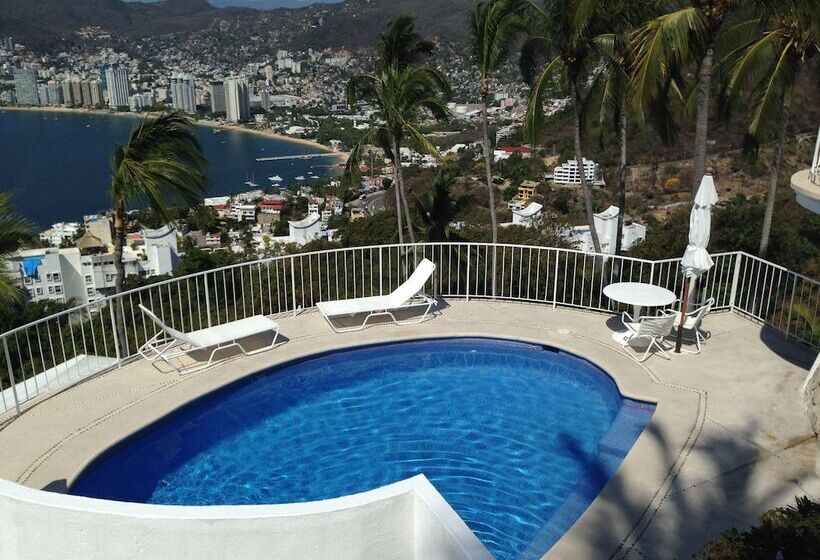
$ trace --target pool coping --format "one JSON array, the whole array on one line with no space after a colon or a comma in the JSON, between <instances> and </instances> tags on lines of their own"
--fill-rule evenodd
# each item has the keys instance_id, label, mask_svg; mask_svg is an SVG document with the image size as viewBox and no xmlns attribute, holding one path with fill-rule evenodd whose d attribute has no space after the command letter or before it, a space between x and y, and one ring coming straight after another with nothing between
<instances>
[{"instance_id":1,"label":"pool coping","mask_svg":"<svg viewBox=\"0 0 820 560\"><path fill-rule=\"evenodd\" d=\"M179 383L188 383L188 388L198 385L183 403L169 404L149 417L119 427L119 437L112 434L90 447L85 441L83 460L70 465L60 462L66 483L71 484L81 472L110 448L175 411L180 406L272 367L315 354L387 342L398 342L422 338L483 337L517 341L565 350L588 361L609 375L623 397L653 403L657 406L650 421L607 484L571 527L546 555L553 558L569 557L584 548L578 538L606 519L601 503L618 498L615 486L630 486L640 496L632 501L642 505L633 508L631 528L619 543L606 543L614 546L613 558L628 554L631 544L652 520L693 445L704 422L705 392L699 389L661 381L645 364L639 364L610 344L573 330L515 323L506 324L503 332L497 332L499 322L462 320L443 322L437 318L413 327L382 327L347 336L321 332L293 338L282 346L252 359L241 357L220 363L202 372L209 383L190 384L197 374L180 378ZM677 451L671 463L649 440L648 433L662 433ZM32 476L52 457L48 455L40 458L18 477L18 482L42 487ZM86 427L88 431L106 422L125 410L116 410ZM56 443L55 452L71 444L82 433ZM85 384L55 396L70 395ZM293 320L309 320L313 312ZM142 401L136 400L127 407L136 406ZM145 398L156 397L152 391ZM215 383L221 374L225 379ZM584 315L588 312L569 311Z\"/></svg>"}]
</instances>

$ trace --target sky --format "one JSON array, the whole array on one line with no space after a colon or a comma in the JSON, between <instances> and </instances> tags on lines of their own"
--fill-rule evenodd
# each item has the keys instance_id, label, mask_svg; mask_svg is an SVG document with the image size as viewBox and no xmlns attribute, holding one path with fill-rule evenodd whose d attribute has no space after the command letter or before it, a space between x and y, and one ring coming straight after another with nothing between
<instances>
[{"instance_id":1,"label":"sky","mask_svg":"<svg viewBox=\"0 0 820 560\"><path fill-rule=\"evenodd\" d=\"M208 0L212 5L220 7L229 6L236 6L249 7L261 9L271 9L281 7L302 7L308 5L322 2L327 3L337 3L344 0ZM131 2L150 2L158 0L125 0Z\"/></svg>"}]
</instances>

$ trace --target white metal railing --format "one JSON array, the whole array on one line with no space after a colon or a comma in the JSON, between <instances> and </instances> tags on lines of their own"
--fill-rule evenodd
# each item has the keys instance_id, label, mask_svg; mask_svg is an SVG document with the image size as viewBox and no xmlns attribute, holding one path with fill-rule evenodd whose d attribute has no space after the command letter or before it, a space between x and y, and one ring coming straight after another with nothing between
<instances>
[{"instance_id":1,"label":"white metal railing","mask_svg":"<svg viewBox=\"0 0 820 560\"><path fill-rule=\"evenodd\" d=\"M408 277L419 260L427 256L438 266L427 287L433 295L450 298L495 298L611 312L619 309L603 295L603 287L614 281L646 281L679 292L683 282L679 259L652 261L633 258L595 255L574 250L522 245L497 245L477 243L428 243L420 244L366 246L290 255L248 262L163 281L71 309L1 334L4 370L0 372L0 413L20 410L21 405L135 358L138 347L157 332L153 324L145 321L138 308L139 303L151 309L171 327L187 332L258 314L277 315L312 307L322 300L388 294ZM820 347L820 333L816 333L820 295L820 282L745 253L733 252L713 255L715 266L698 282L698 299L715 298L715 309L733 311L766 324L797 341Z\"/></svg>"},{"instance_id":2,"label":"white metal railing","mask_svg":"<svg viewBox=\"0 0 820 560\"><path fill-rule=\"evenodd\" d=\"M815 149L812 162L812 165L809 172L809 178L812 183L816 185L820 186L820 127L818 127L818 132L817 136Z\"/></svg>"}]
</instances>

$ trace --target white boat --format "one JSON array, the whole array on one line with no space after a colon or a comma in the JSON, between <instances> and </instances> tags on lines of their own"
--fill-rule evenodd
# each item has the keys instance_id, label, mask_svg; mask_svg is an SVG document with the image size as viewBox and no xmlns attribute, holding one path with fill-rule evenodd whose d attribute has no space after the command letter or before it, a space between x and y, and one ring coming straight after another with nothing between
<instances>
[{"instance_id":1,"label":"white boat","mask_svg":"<svg viewBox=\"0 0 820 560\"><path fill-rule=\"evenodd\" d=\"M275 175L267 178L272 182L279 182L283 181L283 178L282 177L278 175Z\"/></svg>"},{"instance_id":2,"label":"white boat","mask_svg":"<svg viewBox=\"0 0 820 560\"><path fill-rule=\"evenodd\" d=\"M300 181L304 181L305 179L305 177L301 175L295 177L295 180Z\"/></svg>"}]
</instances>

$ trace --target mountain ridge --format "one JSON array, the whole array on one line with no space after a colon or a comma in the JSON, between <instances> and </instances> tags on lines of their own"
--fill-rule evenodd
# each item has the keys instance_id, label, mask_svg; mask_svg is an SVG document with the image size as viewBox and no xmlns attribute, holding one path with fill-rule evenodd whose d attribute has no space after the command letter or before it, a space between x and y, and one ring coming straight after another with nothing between
<instances>
[{"instance_id":1,"label":"mountain ridge","mask_svg":"<svg viewBox=\"0 0 820 560\"><path fill-rule=\"evenodd\" d=\"M273 10L239 7L217 7L205 0L162 0L148 3L113 0L29 0L24 5L18 0L0 0L0 35L13 35L17 41L37 49L45 49L63 43L70 44L79 41L78 32L83 28L96 27L123 38L135 39L173 34L189 34L205 32L217 21L226 21L244 27L251 33L263 33L272 28L281 34L282 44L294 49L336 47L361 48L371 46L389 19L403 13L417 16L419 30L427 36L457 43L466 37L468 10L474 0L348 0L338 3L320 3L298 8L278 8Z\"/></svg>"}]
</instances>

